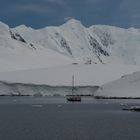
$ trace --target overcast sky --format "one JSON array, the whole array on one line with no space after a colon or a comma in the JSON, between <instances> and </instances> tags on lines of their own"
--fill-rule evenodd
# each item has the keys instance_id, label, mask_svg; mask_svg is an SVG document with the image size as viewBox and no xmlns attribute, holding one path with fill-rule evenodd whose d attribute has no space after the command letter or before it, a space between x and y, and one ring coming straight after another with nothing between
<instances>
[{"instance_id":1,"label":"overcast sky","mask_svg":"<svg viewBox=\"0 0 140 140\"><path fill-rule=\"evenodd\" d=\"M140 0L0 0L0 20L4 22L10 26L10 27L14 27L21 24L26 24L24 25L30 26L34 28L40 28L45 26L56 25L60 25L70 18L74 18L80 20L85 26L89 26L95 24L102 24L113 25L127 28L132 26L136 27L140 27Z\"/></svg>"}]
</instances>

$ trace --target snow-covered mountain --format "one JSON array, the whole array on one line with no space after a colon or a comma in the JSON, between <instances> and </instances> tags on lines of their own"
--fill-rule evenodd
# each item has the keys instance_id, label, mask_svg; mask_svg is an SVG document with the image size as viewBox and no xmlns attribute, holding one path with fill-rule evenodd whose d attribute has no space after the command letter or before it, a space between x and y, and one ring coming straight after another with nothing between
<instances>
[{"instance_id":1,"label":"snow-covered mountain","mask_svg":"<svg viewBox=\"0 0 140 140\"><path fill-rule=\"evenodd\" d=\"M135 28L123 29L121 28L103 25L95 25L87 28L80 23L82 22L72 19L60 26L56 27L47 27L40 29L33 29L24 25L19 26L14 28L11 28L7 25L1 22L0 23L0 79L1 87L2 91L8 91L7 94L13 85L13 83L18 84L19 83L23 85L28 84L32 85L34 91L37 88L33 85L38 85L67 86L71 86L71 77L74 73L76 78L75 84L78 86L100 86L107 83L117 79L126 74L129 74L140 70L140 30ZM16 84L12 89L16 90ZM38 88L44 91L44 87ZM26 88L29 86L24 86L22 87ZM114 92L113 94L118 94Z\"/></svg>"},{"instance_id":2,"label":"snow-covered mountain","mask_svg":"<svg viewBox=\"0 0 140 140\"><path fill-rule=\"evenodd\" d=\"M24 25L19 26L15 28L10 28L4 23L0 22L0 67L1 65L0 71L14 70L44 67L48 67L52 66L69 64L74 62L83 63L111 63L115 64L117 63L135 65L140 64L140 33L139 29L130 28L128 29L124 29L110 26L100 25L95 25L88 28L84 27L81 22L74 19L71 19L64 24L60 26L56 27L46 27L42 29L38 29L36 30L31 28Z\"/></svg>"}]
</instances>

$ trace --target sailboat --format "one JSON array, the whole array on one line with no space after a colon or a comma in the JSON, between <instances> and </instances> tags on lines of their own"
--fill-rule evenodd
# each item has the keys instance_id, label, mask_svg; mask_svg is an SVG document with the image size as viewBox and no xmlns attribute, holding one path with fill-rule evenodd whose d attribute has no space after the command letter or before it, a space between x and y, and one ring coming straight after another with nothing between
<instances>
[{"instance_id":1,"label":"sailboat","mask_svg":"<svg viewBox=\"0 0 140 140\"><path fill-rule=\"evenodd\" d=\"M81 102L81 96L79 95L75 95L74 92L74 74L72 77L72 94L71 95L67 95L67 99L66 97L67 101L74 102Z\"/></svg>"}]
</instances>

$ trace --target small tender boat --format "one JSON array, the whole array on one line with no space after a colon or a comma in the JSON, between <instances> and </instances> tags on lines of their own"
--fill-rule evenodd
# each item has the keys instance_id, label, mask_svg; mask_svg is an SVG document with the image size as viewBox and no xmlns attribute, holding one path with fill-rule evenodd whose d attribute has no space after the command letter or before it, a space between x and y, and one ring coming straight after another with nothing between
<instances>
[{"instance_id":1,"label":"small tender boat","mask_svg":"<svg viewBox=\"0 0 140 140\"><path fill-rule=\"evenodd\" d=\"M72 77L72 94L71 95L67 95L66 97L67 101L74 102L81 102L81 96L79 95L74 95L74 74Z\"/></svg>"},{"instance_id":2,"label":"small tender boat","mask_svg":"<svg viewBox=\"0 0 140 140\"><path fill-rule=\"evenodd\" d=\"M129 106L131 107L126 107L122 108L122 110L135 111L139 112L140 110L140 106Z\"/></svg>"}]
</instances>

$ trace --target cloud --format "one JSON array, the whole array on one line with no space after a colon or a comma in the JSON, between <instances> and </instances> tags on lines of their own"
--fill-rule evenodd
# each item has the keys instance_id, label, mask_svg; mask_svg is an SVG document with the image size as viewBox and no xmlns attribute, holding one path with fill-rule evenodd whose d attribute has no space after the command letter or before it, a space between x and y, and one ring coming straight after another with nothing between
<instances>
[{"instance_id":1,"label":"cloud","mask_svg":"<svg viewBox=\"0 0 140 140\"><path fill-rule=\"evenodd\" d=\"M14 6L15 11L22 12L31 12L40 14L43 13L50 12L51 9L46 5L33 4L29 4L27 5L19 5L15 7Z\"/></svg>"},{"instance_id":2,"label":"cloud","mask_svg":"<svg viewBox=\"0 0 140 140\"><path fill-rule=\"evenodd\" d=\"M72 18L75 18L81 21L84 25L89 26L95 24L106 24L125 27L129 26L134 25L140 26L140 0L0 0L0 20L7 23L12 25L13 26L20 24L23 24L24 21L27 25L35 27L40 27L48 25L59 25L68 20Z\"/></svg>"},{"instance_id":3,"label":"cloud","mask_svg":"<svg viewBox=\"0 0 140 140\"><path fill-rule=\"evenodd\" d=\"M123 0L121 4L119 10L121 14L122 12L122 16L128 16L130 19L131 15L132 17L139 14L140 12L140 1L138 0Z\"/></svg>"},{"instance_id":4,"label":"cloud","mask_svg":"<svg viewBox=\"0 0 140 140\"><path fill-rule=\"evenodd\" d=\"M56 11L54 10L58 8L57 7L61 8L65 5L62 4L64 4L61 0L55 1L57 0L20 0L22 1L15 0L11 2L11 0L6 0L9 2L5 3L7 2L2 2L2 5L0 1L0 11L3 11L5 13L10 11L11 14L16 12L18 15L18 13L20 14L26 12L24 13L30 12L28 13L32 12L40 14L49 12L54 11Z\"/></svg>"},{"instance_id":5,"label":"cloud","mask_svg":"<svg viewBox=\"0 0 140 140\"><path fill-rule=\"evenodd\" d=\"M40 0L45 2L48 3L52 3L60 5L65 6L65 1L67 0Z\"/></svg>"}]
</instances>

